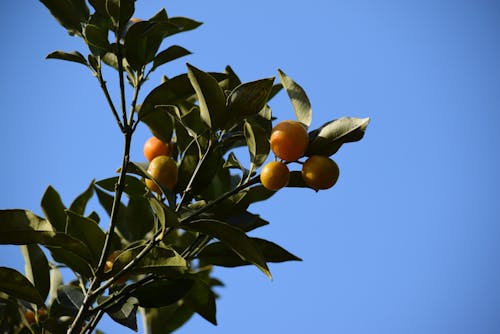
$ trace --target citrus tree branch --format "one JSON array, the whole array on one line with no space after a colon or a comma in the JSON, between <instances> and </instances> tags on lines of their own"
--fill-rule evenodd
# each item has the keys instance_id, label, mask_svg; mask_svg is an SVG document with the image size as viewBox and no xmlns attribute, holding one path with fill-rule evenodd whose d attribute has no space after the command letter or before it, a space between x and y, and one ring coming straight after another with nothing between
<instances>
[{"instance_id":1,"label":"citrus tree branch","mask_svg":"<svg viewBox=\"0 0 500 334\"><path fill-rule=\"evenodd\" d=\"M115 107L108 90L107 87L106 82L103 77L102 72L100 66L97 72L96 71L96 76L110 108L117 123L119 127L122 132L124 131L124 126L121 121L118 115L118 113Z\"/></svg>"}]
</instances>

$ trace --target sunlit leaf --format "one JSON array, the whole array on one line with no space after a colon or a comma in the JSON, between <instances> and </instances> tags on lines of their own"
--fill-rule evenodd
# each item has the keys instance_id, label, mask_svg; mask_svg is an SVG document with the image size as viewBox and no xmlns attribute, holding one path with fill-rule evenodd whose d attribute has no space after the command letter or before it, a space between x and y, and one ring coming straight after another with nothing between
<instances>
[{"instance_id":1,"label":"sunlit leaf","mask_svg":"<svg viewBox=\"0 0 500 334\"><path fill-rule=\"evenodd\" d=\"M22 245L20 246L22 254L24 258L25 264L25 274L28 279L34 285L38 291L43 301L47 298L50 288L50 282L49 265L46 257L44 253L37 244L30 244L28 245Z\"/></svg>"},{"instance_id":2,"label":"sunlit leaf","mask_svg":"<svg viewBox=\"0 0 500 334\"><path fill-rule=\"evenodd\" d=\"M215 130L219 128L224 123L226 114L225 111L225 96L216 79L208 73L204 72L189 64L187 64L188 70L188 76L198 98L201 118L207 125Z\"/></svg>"},{"instance_id":3,"label":"sunlit leaf","mask_svg":"<svg viewBox=\"0 0 500 334\"><path fill-rule=\"evenodd\" d=\"M280 80L283 86L287 92L290 99L296 115L298 121L304 124L308 127L311 123L312 117L312 111L310 103L308 98L305 92L302 87L295 82L281 70L278 70Z\"/></svg>"},{"instance_id":4,"label":"sunlit leaf","mask_svg":"<svg viewBox=\"0 0 500 334\"><path fill-rule=\"evenodd\" d=\"M305 154L306 156L317 155L321 155L330 156L336 153L341 146L345 143L358 141L362 139L366 129L370 120L369 118L362 118L345 117L329 122L314 131L310 132L309 137L310 142Z\"/></svg>"},{"instance_id":5,"label":"sunlit leaf","mask_svg":"<svg viewBox=\"0 0 500 334\"><path fill-rule=\"evenodd\" d=\"M34 303L40 306L44 304L43 300L40 295L38 291L27 278L17 271L13 269L5 267L0 267L0 291L4 292L14 297L30 302Z\"/></svg>"},{"instance_id":6,"label":"sunlit leaf","mask_svg":"<svg viewBox=\"0 0 500 334\"><path fill-rule=\"evenodd\" d=\"M266 130L260 127L249 121L245 121L244 128L244 133L249 151L251 164L250 173L254 171L265 162L269 153L270 149L269 135Z\"/></svg>"}]
</instances>

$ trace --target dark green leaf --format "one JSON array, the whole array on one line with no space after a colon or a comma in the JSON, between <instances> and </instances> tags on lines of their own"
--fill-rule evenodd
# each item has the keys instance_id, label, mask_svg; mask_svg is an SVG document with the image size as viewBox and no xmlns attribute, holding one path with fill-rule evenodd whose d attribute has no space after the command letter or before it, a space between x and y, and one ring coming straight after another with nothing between
<instances>
[{"instance_id":1,"label":"dark green leaf","mask_svg":"<svg viewBox=\"0 0 500 334\"><path fill-rule=\"evenodd\" d=\"M5 267L0 267L0 291L7 293L13 297L37 304L38 306L42 306L44 303L38 291L31 283L27 278L17 271L13 269Z\"/></svg>"},{"instance_id":2,"label":"dark green leaf","mask_svg":"<svg viewBox=\"0 0 500 334\"><path fill-rule=\"evenodd\" d=\"M112 206L113 206L114 196L109 194L97 187L95 189L99 202L103 207L110 217L111 216ZM124 235L124 231L126 231L127 227L124 213L127 208L120 202L118 209L117 228L120 234Z\"/></svg>"},{"instance_id":3,"label":"dark green leaf","mask_svg":"<svg viewBox=\"0 0 500 334\"><path fill-rule=\"evenodd\" d=\"M91 24L87 24L84 33L85 39L88 44L101 49L106 50L109 48L108 31L103 29L96 25Z\"/></svg>"},{"instance_id":4,"label":"dark green leaf","mask_svg":"<svg viewBox=\"0 0 500 334\"><path fill-rule=\"evenodd\" d=\"M53 52L46 56L46 59L56 59L74 62L82 64L88 66L88 64L85 58L80 52L76 51L69 52L59 51L59 50Z\"/></svg>"},{"instance_id":5,"label":"dark green leaf","mask_svg":"<svg viewBox=\"0 0 500 334\"><path fill-rule=\"evenodd\" d=\"M151 22L147 21L141 21L136 23L129 28L125 37L125 45L124 43L125 56L128 62L134 70L138 71L145 65L150 61L148 55L152 52L148 48L148 34L153 28L155 24ZM157 50L153 50L152 57Z\"/></svg>"},{"instance_id":6,"label":"dark green leaf","mask_svg":"<svg viewBox=\"0 0 500 334\"><path fill-rule=\"evenodd\" d=\"M226 245L224 243L216 242L205 247L198 257L203 263L216 265L226 267L234 267L246 265L249 265L250 263L241 259L237 254ZM256 238L252 238L252 241L259 247L263 254L266 262L276 263L290 261L301 261L301 259L290 253L275 243L262 239Z\"/></svg>"},{"instance_id":7,"label":"dark green leaf","mask_svg":"<svg viewBox=\"0 0 500 334\"><path fill-rule=\"evenodd\" d=\"M152 250L133 267L132 271L136 273L154 273L165 274L178 273L184 271L187 267L186 260L171 248L161 247L158 246L151 249ZM116 273L135 258L142 250L146 246L142 245L135 246L122 252L117 258L113 266L112 272Z\"/></svg>"},{"instance_id":8,"label":"dark green leaf","mask_svg":"<svg viewBox=\"0 0 500 334\"><path fill-rule=\"evenodd\" d=\"M156 55L153 62L153 65L151 70L154 70L160 66L166 63L174 60L188 55L192 53L186 49L182 47L177 45L173 45Z\"/></svg>"},{"instance_id":9,"label":"dark green leaf","mask_svg":"<svg viewBox=\"0 0 500 334\"><path fill-rule=\"evenodd\" d=\"M311 123L312 117L312 111L310 103L308 98L305 92L302 87L295 82L282 71L278 70L281 82L283 86L287 92L290 99L296 115L298 121L302 123L308 127Z\"/></svg>"},{"instance_id":10,"label":"dark green leaf","mask_svg":"<svg viewBox=\"0 0 500 334\"><path fill-rule=\"evenodd\" d=\"M168 306L157 308L145 309L147 326L151 331L151 333L171 333L180 327L188 321L194 313L194 311L184 303L176 303Z\"/></svg>"},{"instance_id":11,"label":"dark green leaf","mask_svg":"<svg viewBox=\"0 0 500 334\"><path fill-rule=\"evenodd\" d=\"M105 233L101 229L95 222L90 219L83 216L77 214L71 211L67 211L68 219L67 230L67 234L73 237L82 241L89 249L92 255L92 264L96 265L100 257L105 238Z\"/></svg>"},{"instance_id":12,"label":"dark green leaf","mask_svg":"<svg viewBox=\"0 0 500 334\"><path fill-rule=\"evenodd\" d=\"M183 225L183 228L187 230L202 233L216 238L223 242L233 249L241 258L257 266L267 276L271 279L272 277L267 266L265 259L261 251L249 237L240 229L223 222L206 219L202 219Z\"/></svg>"},{"instance_id":13,"label":"dark green leaf","mask_svg":"<svg viewBox=\"0 0 500 334\"><path fill-rule=\"evenodd\" d=\"M122 302L113 305L107 308L106 311L112 319L118 323L131 329L137 332L137 317L136 315L139 304L137 298L133 297L129 297L128 299Z\"/></svg>"},{"instance_id":14,"label":"dark green leaf","mask_svg":"<svg viewBox=\"0 0 500 334\"><path fill-rule=\"evenodd\" d=\"M201 25L203 23L184 17L173 17L168 19L168 22L172 24L176 27L176 29L169 32L168 35L169 36L179 33L195 29Z\"/></svg>"},{"instance_id":15,"label":"dark green leaf","mask_svg":"<svg viewBox=\"0 0 500 334\"><path fill-rule=\"evenodd\" d=\"M158 138L165 142L170 142L172 137L173 131L174 126L172 118L169 113L164 110L158 108L153 112L149 113L145 116L141 118L141 121L147 125L153 135Z\"/></svg>"},{"instance_id":16,"label":"dark green leaf","mask_svg":"<svg viewBox=\"0 0 500 334\"><path fill-rule=\"evenodd\" d=\"M216 79L209 74L200 70L189 64L187 64L188 70L188 76L198 98L201 118L210 128L217 129L225 122L225 96Z\"/></svg>"},{"instance_id":17,"label":"dark green leaf","mask_svg":"<svg viewBox=\"0 0 500 334\"><path fill-rule=\"evenodd\" d=\"M241 84L241 81L237 75L229 65L225 67L225 72L227 75L227 79L220 85L222 86L224 90L231 91Z\"/></svg>"},{"instance_id":18,"label":"dark green leaf","mask_svg":"<svg viewBox=\"0 0 500 334\"><path fill-rule=\"evenodd\" d=\"M198 278L193 286L190 291L186 296L184 300L187 306L193 309L197 313L212 324L217 325L216 314L216 308L215 295L208 284Z\"/></svg>"},{"instance_id":19,"label":"dark green leaf","mask_svg":"<svg viewBox=\"0 0 500 334\"><path fill-rule=\"evenodd\" d=\"M269 135L266 130L260 127L249 121L245 121L244 128L244 133L249 151L251 164L250 170L250 174L254 171L265 162L269 153L270 149Z\"/></svg>"},{"instance_id":20,"label":"dark green leaf","mask_svg":"<svg viewBox=\"0 0 500 334\"><path fill-rule=\"evenodd\" d=\"M86 22L89 16L89 10L86 4L85 0L40 0L49 10L51 13L63 27L67 29L70 34L81 34L82 30L81 26L83 22Z\"/></svg>"},{"instance_id":21,"label":"dark green leaf","mask_svg":"<svg viewBox=\"0 0 500 334\"><path fill-rule=\"evenodd\" d=\"M306 185L306 184L303 179L302 174L300 171L291 171L290 174L290 178L288 184L285 186L288 187L304 188L308 188L313 189Z\"/></svg>"},{"instance_id":22,"label":"dark green leaf","mask_svg":"<svg viewBox=\"0 0 500 334\"><path fill-rule=\"evenodd\" d=\"M269 222L261 218L259 215L253 214L247 211L243 211L231 216L227 218L227 222L231 225L239 228L245 232L248 232L255 229L269 224Z\"/></svg>"},{"instance_id":23,"label":"dark green leaf","mask_svg":"<svg viewBox=\"0 0 500 334\"><path fill-rule=\"evenodd\" d=\"M360 118L344 117L325 124L319 128L309 133L309 145L305 154L306 156L317 155L321 155L330 156L336 153L341 146L345 143L358 141L362 139L366 129L370 120L369 118Z\"/></svg>"},{"instance_id":24,"label":"dark green leaf","mask_svg":"<svg viewBox=\"0 0 500 334\"><path fill-rule=\"evenodd\" d=\"M79 195L77 197L70 206L70 211L71 211L77 214L82 215L85 213L85 209L88 202L90 200L94 193L94 180L92 180L90 184L86 190Z\"/></svg>"},{"instance_id":25,"label":"dark green leaf","mask_svg":"<svg viewBox=\"0 0 500 334\"><path fill-rule=\"evenodd\" d=\"M233 122L247 116L256 114L265 106L273 84L274 78L268 78L242 84L235 88L227 98L227 108L229 115L230 121ZM226 128L230 128L234 124L228 124Z\"/></svg>"},{"instance_id":26,"label":"dark green leaf","mask_svg":"<svg viewBox=\"0 0 500 334\"><path fill-rule=\"evenodd\" d=\"M57 290L57 300L65 309L73 311L76 314L83 303L84 299L83 293L80 289L75 286L71 285L61 285Z\"/></svg>"},{"instance_id":27,"label":"dark green leaf","mask_svg":"<svg viewBox=\"0 0 500 334\"><path fill-rule=\"evenodd\" d=\"M154 229L154 217L148 200L144 197L131 197L127 205L125 212L125 219L124 224L120 224L119 229L125 239L131 242L137 241L145 238L146 235Z\"/></svg>"},{"instance_id":28,"label":"dark green leaf","mask_svg":"<svg viewBox=\"0 0 500 334\"><path fill-rule=\"evenodd\" d=\"M65 212L66 208L63 203L60 196L56 190L50 185L46 190L42 198L41 205L43 212L50 223L57 231L64 232L66 228L66 214Z\"/></svg>"},{"instance_id":29,"label":"dark green leaf","mask_svg":"<svg viewBox=\"0 0 500 334\"><path fill-rule=\"evenodd\" d=\"M155 281L137 289L132 295L138 299L140 307L159 307L166 306L178 301L186 295L194 285L194 281L190 279L179 279L175 280L163 279L157 279Z\"/></svg>"},{"instance_id":30,"label":"dark green leaf","mask_svg":"<svg viewBox=\"0 0 500 334\"><path fill-rule=\"evenodd\" d=\"M89 0L89 2L96 11L98 13L101 15L107 15L106 6L106 0Z\"/></svg>"},{"instance_id":31,"label":"dark green leaf","mask_svg":"<svg viewBox=\"0 0 500 334\"><path fill-rule=\"evenodd\" d=\"M145 185L142 181L135 177L126 174L125 179L125 183L124 192L130 197L142 197L146 192ZM118 177L113 177L101 180L100 180L95 183L98 186L110 192L114 192L118 183Z\"/></svg>"},{"instance_id":32,"label":"dark green leaf","mask_svg":"<svg viewBox=\"0 0 500 334\"><path fill-rule=\"evenodd\" d=\"M106 0L106 10L113 22L116 27L123 27L128 21L132 16L135 10L135 0Z\"/></svg>"},{"instance_id":33,"label":"dark green leaf","mask_svg":"<svg viewBox=\"0 0 500 334\"><path fill-rule=\"evenodd\" d=\"M20 246L25 262L25 275L36 288L44 302L47 297L50 289L50 280L49 265L46 257L44 253L37 244L30 244L28 245L22 245Z\"/></svg>"}]
</instances>

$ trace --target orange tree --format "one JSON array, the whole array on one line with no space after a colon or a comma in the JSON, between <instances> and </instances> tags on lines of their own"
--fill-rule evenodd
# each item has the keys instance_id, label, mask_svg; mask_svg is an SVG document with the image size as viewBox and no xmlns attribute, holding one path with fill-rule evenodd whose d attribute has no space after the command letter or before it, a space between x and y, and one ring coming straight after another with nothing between
<instances>
[{"instance_id":1,"label":"orange tree","mask_svg":"<svg viewBox=\"0 0 500 334\"><path fill-rule=\"evenodd\" d=\"M87 67L96 78L124 139L123 160L117 176L93 182L67 208L55 189L49 186L43 195L41 203L44 218L22 209L0 210L0 244L20 245L26 262L24 275L12 268L0 267L0 294L1 332L14 333L92 333L105 313L117 322L132 329L137 329L136 314L140 307L147 333L169 333L180 327L196 312L211 323L216 323L216 295L212 288L222 283L211 275L213 266L237 267L250 264L258 267L266 276L271 277L267 263L301 260L271 241L249 237L246 233L269 223L248 209L253 203L268 199L281 187L330 188L338 179L338 166L330 159L344 143L358 141L363 137L369 119L345 117L327 122L318 129L309 130L312 114L309 101L303 89L282 71L278 70L279 84L271 77L243 83L229 66L219 73L208 73L188 64L186 73L171 77L164 76L163 82L146 94L144 100L138 101L139 92L151 73L166 63L191 54L185 48L175 45L159 50L169 36L197 28L201 23L185 17L169 17L164 9L148 19L134 19L135 0L57 0L40 0L71 35L81 38L88 48L88 53L57 51L50 53L47 58L69 61ZM129 153L133 134L139 124L145 124L156 139L146 144L145 151L151 163L131 162ZM289 95L297 120L277 122L273 132L273 117L269 102L282 88ZM119 90L118 103L111 97L102 70L105 65L116 70ZM109 215L109 224L103 229L99 223L101 219L95 211L87 212L87 205L92 196L97 196L98 201ZM75 274L72 280L64 282L59 270L63 266ZM245 146L250 156L248 167L237 158ZM259 172L272 150L275 161L266 165L261 176ZM127 101L125 84L132 86L133 96Z\"/></svg>"}]
</instances>

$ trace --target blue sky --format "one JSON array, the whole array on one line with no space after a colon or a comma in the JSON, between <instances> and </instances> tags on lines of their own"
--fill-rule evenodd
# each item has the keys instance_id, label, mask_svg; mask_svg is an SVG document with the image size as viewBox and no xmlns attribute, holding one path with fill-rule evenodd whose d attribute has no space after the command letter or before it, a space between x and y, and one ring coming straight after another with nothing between
<instances>
[{"instance_id":1,"label":"blue sky","mask_svg":"<svg viewBox=\"0 0 500 334\"><path fill-rule=\"evenodd\" d=\"M137 1L137 16L147 18L164 6L171 16L187 16L205 22L201 28L172 39L195 53L190 57L164 67L160 74L174 75L185 71L184 61L208 71L220 71L229 63L245 82L275 75L279 67L305 88L313 106L313 128L340 116L371 117L372 121L362 142L345 145L334 157L342 172L335 188L320 193L295 189L285 190L252 209L272 223L252 234L275 241L305 260L303 262L271 265L274 279L271 283L256 268L216 269L216 275L228 285L219 291L217 328L196 316L177 333L318 333L371 334L464 333L491 334L500 332L500 206L499 147L500 99L500 3L492 0L415 0L258 1L171 1ZM58 189L67 204L93 180L111 176L121 161L121 136L93 77L81 66L43 58L53 50L84 50L80 40L68 36L38 1L1 2L0 41L0 95L2 102L0 129L0 208L25 208L40 213L39 201L48 184ZM17 247L1 246L0 264L23 269L22 258ZM274 115L283 120L295 117L286 95L282 93L271 105ZM140 127L133 143L132 160L143 161L142 144L149 135L147 127ZM127 332L105 320L102 328L109 333ZM158 75L151 80L151 87L161 79Z\"/></svg>"}]
</instances>

